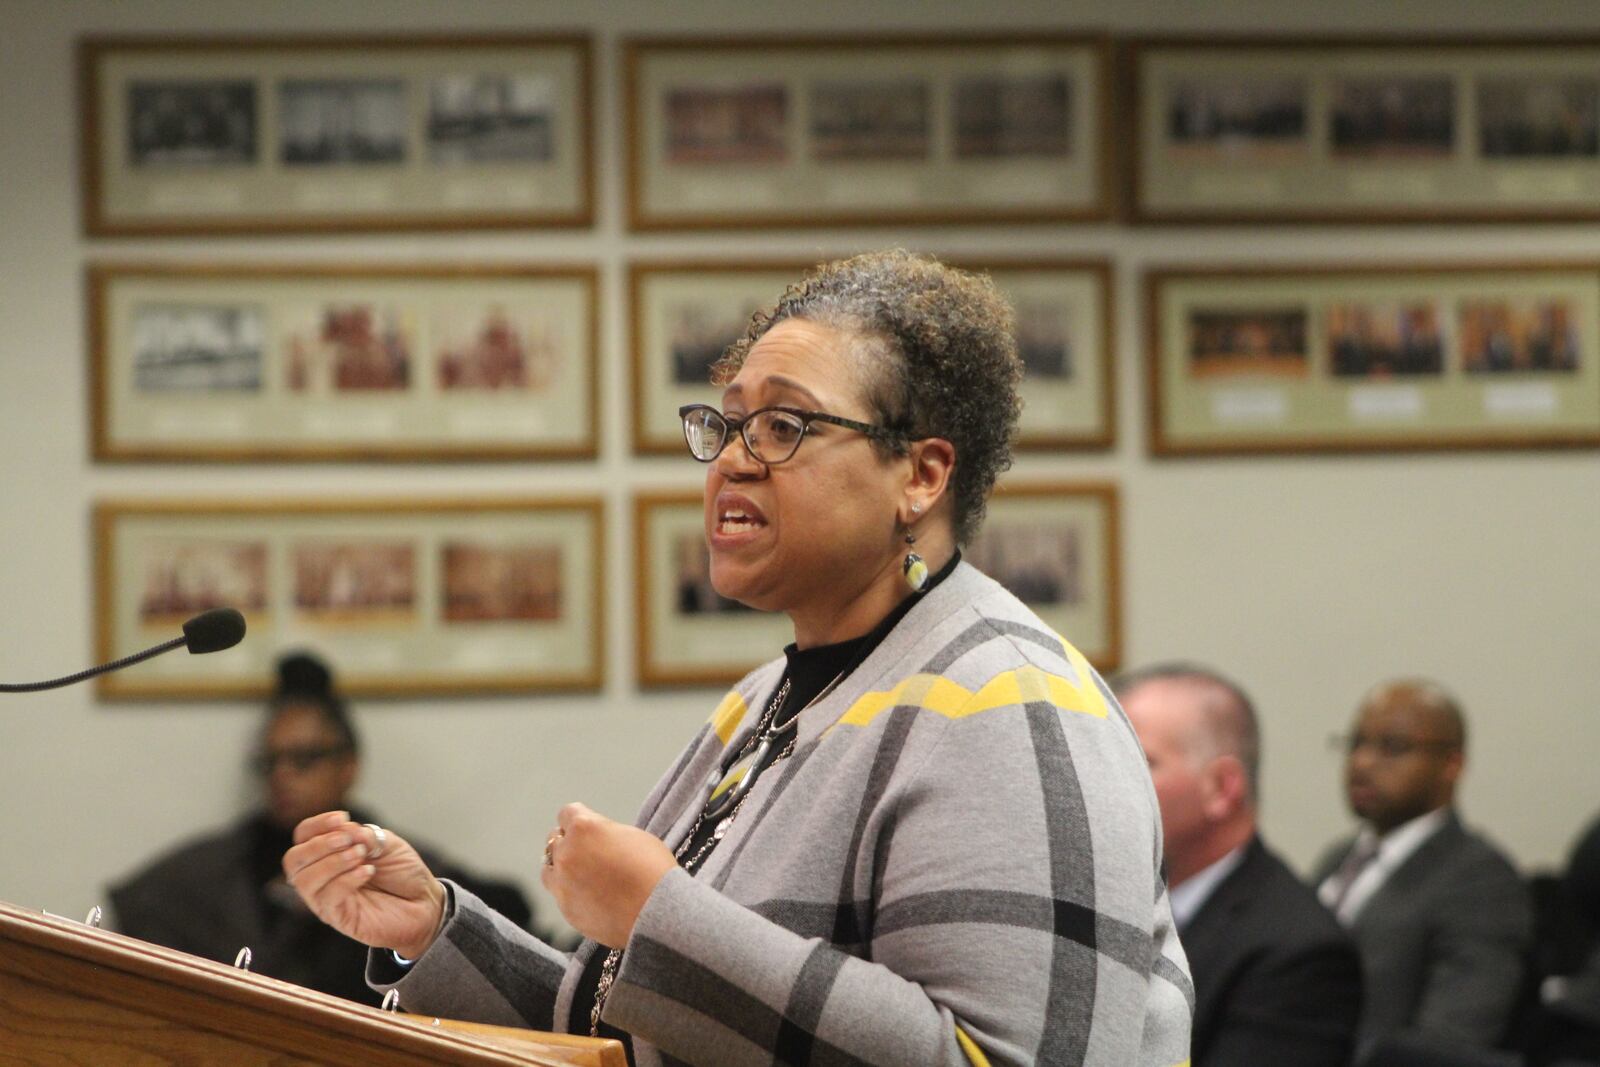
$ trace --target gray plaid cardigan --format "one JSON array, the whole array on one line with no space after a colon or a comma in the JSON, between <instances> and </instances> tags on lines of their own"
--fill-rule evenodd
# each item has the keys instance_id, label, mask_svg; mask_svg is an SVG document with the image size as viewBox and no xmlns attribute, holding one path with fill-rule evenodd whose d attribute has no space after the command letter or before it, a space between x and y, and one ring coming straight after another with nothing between
<instances>
[{"instance_id":1,"label":"gray plaid cardigan","mask_svg":"<svg viewBox=\"0 0 1600 1067\"><path fill-rule=\"evenodd\" d=\"M998 584L964 563L925 597L840 686L800 715L795 753L760 777L729 832L695 876L674 869L661 880L638 918L605 1009L605 1021L631 1032L638 1064L1107 1065L1111 1067L1167 1067L1186 1062L1193 994L1160 871L1160 818L1143 756L1128 721L1088 662ZM567 956L539 942L454 886L455 908L440 938L395 986L407 1011L547 1030L563 1029L592 941ZM725 750L744 739L784 670L781 658L752 671L726 698L646 801L638 823L674 846L687 834Z\"/></svg>"}]
</instances>

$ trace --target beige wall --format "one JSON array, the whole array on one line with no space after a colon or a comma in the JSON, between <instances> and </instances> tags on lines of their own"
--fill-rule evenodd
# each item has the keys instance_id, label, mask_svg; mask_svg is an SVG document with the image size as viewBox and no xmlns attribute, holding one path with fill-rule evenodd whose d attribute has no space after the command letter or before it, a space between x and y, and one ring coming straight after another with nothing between
<instances>
[{"instance_id":1,"label":"beige wall","mask_svg":"<svg viewBox=\"0 0 1600 1067\"><path fill-rule=\"evenodd\" d=\"M1024 457L1016 476L1113 478L1124 491L1125 644L1130 664L1179 655L1216 664L1251 688L1265 714L1266 831L1302 867L1346 824L1326 743L1370 681L1404 671L1431 674L1463 696L1475 730L1464 808L1528 866L1553 864L1600 803L1594 768L1600 730L1600 452L1152 461L1144 452L1137 277L1153 262L1600 256L1600 226L1133 230L1100 226L627 237L621 229L616 39L626 33L912 28L1107 27L1116 30L1554 31L1565 26L1600 34L1600 10L1580 0L1564 4L1228 2L1017 3L812 1L804 4L313 2L0 2L0 519L0 603L5 610L0 679L15 682L74 670L92 659L90 503L103 496L598 491L607 498L610 637L606 688L598 696L366 703L357 710L371 753L362 795L390 820L481 866L519 874L534 887L538 852L557 805L573 798L625 818L716 699L714 692L640 693L633 680L628 499L635 488L698 485L688 461L630 459L624 433L622 274L629 256L823 255L894 242L955 255L1111 255L1118 268L1119 448L1099 457ZM577 27L598 35L599 217L594 230L577 233L87 242L78 224L72 42L82 32L448 31ZM529 466L96 466L88 462L82 268L93 256L191 261L528 259L599 263L604 281L602 454L596 463ZM85 686L0 703L0 899L77 916L102 897L100 886L180 836L233 818L250 800L240 763L258 719L250 706L102 706Z\"/></svg>"}]
</instances>

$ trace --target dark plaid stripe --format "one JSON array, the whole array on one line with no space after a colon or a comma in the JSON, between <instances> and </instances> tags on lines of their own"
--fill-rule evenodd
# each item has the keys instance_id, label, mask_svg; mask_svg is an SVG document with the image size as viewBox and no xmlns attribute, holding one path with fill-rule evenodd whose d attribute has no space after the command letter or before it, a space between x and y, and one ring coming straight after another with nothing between
<instances>
[{"instance_id":1,"label":"dark plaid stripe","mask_svg":"<svg viewBox=\"0 0 1600 1067\"><path fill-rule=\"evenodd\" d=\"M825 945L818 945L809 956L794 984L774 1048L776 1058L781 1062L793 1064L807 1064L811 1062L816 1040L814 1036L835 981L846 957Z\"/></svg>"},{"instance_id":2,"label":"dark plaid stripe","mask_svg":"<svg viewBox=\"0 0 1600 1067\"><path fill-rule=\"evenodd\" d=\"M545 1029L551 1025L553 1002L548 992L558 987L565 970L564 966L537 954L518 954L514 961L501 950L505 941L495 932L488 916L463 908L447 929L447 938L499 993L530 1028Z\"/></svg>"},{"instance_id":3,"label":"dark plaid stripe","mask_svg":"<svg viewBox=\"0 0 1600 1067\"><path fill-rule=\"evenodd\" d=\"M1158 955L1151 969L1153 974L1165 980L1179 989L1187 1004L1192 1018L1195 1008L1195 991L1190 977L1172 961L1166 957Z\"/></svg>"},{"instance_id":4,"label":"dark plaid stripe","mask_svg":"<svg viewBox=\"0 0 1600 1067\"><path fill-rule=\"evenodd\" d=\"M774 1051L780 1063L851 1066L862 1062L810 1033L804 1059L791 1059L776 1052L780 1037L792 1042L798 1038L788 1035L797 1024L699 963L650 938L637 935L630 940L623 968L628 982L710 1018L759 1047ZM796 985L795 996L799 997L807 981L810 960ZM820 971L812 976L813 983L822 976ZM831 986L832 974L826 979Z\"/></svg>"},{"instance_id":5,"label":"dark plaid stripe","mask_svg":"<svg viewBox=\"0 0 1600 1067\"><path fill-rule=\"evenodd\" d=\"M862 843L870 817L879 806L905 748L908 737L918 719L916 706L899 706L887 713L889 720L879 737L873 763L859 807L846 855L837 898L841 902L853 901ZM871 942L872 936L870 927L871 909L840 908L837 913L840 923L827 940L839 945ZM886 843L880 843L875 853L881 857L887 857Z\"/></svg>"},{"instance_id":6,"label":"dark plaid stripe","mask_svg":"<svg viewBox=\"0 0 1600 1067\"><path fill-rule=\"evenodd\" d=\"M1098 950L1101 946L1100 921L1095 915L1096 892L1092 837L1085 803L1061 721L1061 711L1048 702L1029 702L1026 707L1043 799L1058 936L1054 948L1042 1041L1036 1058L1042 1063L1074 1065L1083 1063L1094 1013L1098 963L1097 952L1085 953L1070 941ZM1082 926L1092 929L1091 942L1082 941ZM1146 973L1147 948L1141 956L1139 974Z\"/></svg>"},{"instance_id":7,"label":"dark plaid stripe","mask_svg":"<svg viewBox=\"0 0 1600 1067\"><path fill-rule=\"evenodd\" d=\"M943 674L964 655L997 637L1011 637L1034 644L1054 653L1059 658L1063 658L1064 653L1060 639L1056 635L1025 624L995 619L983 619L971 626L949 642L921 668L921 673Z\"/></svg>"},{"instance_id":8,"label":"dark plaid stripe","mask_svg":"<svg viewBox=\"0 0 1600 1067\"><path fill-rule=\"evenodd\" d=\"M873 906L870 900L857 900L842 901L835 904L784 899L762 901L751 907L752 911L802 938L828 941L838 929L851 928L864 929L868 925ZM847 942L832 941L834 947L858 956L864 955L865 941ZM840 912L850 912L850 916L841 916Z\"/></svg>"}]
</instances>

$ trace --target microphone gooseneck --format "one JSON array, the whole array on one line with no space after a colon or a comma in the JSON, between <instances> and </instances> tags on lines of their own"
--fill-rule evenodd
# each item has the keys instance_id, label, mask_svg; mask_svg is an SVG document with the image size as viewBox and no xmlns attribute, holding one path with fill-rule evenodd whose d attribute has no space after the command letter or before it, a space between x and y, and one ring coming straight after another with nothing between
<instances>
[{"instance_id":1,"label":"microphone gooseneck","mask_svg":"<svg viewBox=\"0 0 1600 1067\"><path fill-rule=\"evenodd\" d=\"M183 624L184 635L110 663L91 668L69 676L41 682L21 684L0 684L0 693L26 693L64 687L98 675L128 667L186 644L193 655L228 649L239 643L245 632L245 620L237 610L230 608L215 608L192 618Z\"/></svg>"}]
</instances>

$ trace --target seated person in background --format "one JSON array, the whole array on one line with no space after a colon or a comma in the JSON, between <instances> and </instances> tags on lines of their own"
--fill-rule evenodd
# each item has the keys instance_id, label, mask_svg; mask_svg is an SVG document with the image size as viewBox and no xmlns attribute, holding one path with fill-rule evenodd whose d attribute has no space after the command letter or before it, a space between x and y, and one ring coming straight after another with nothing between
<instances>
[{"instance_id":1,"label":"seated person in background","mask_svg":"<svg viewBox=\"0 0 1600 1067\"><path fill-rule=\"evenodd\" d=\"M1544 979L1539 991L1539 1010L1528 1050L1531 1064L1600 1063L1600 818L1590 825L1573 848L1561 886L1561 904L1571 921L1550 932L1562 934L1566 943L1558 947L1574 961Z\"/></svg>"},{"instance_id":2,"label":"seated person in background","mask_svg":"<svg viewBox=\"0 0 1600 1067\"><path fill-rule=\"evenodd\" d=\"M251 762L266 786L266 805L235 826L179 847L110 891L117 928L130 935L207 958L232 963L240 947L251 947L253 971L354 1000L376 1004L377 997L364 982L366 948L331 929L310 913L283 880L280 858L290 845L293 827L306 816L331 809L349 809L358 822L376 821L371 813L349 808L348 796L359 774L359 745L343 701L333 689L330 671L313 656L293 653L279 661L277 690L269 705L259 751ZM532 914L522 891L510 883L485 882L423 848L422 857L435 874L461 881L517 925L528 929Z\"/></svg>"},{"instance_id":3,"label":"seated person in background","mask_svg":"<svg viewBox=\"0 0 1600 1067\"><path fill-rule=\"evenodd\" d=\"M1174 916L1194 981L1196 998L1191 1045L1194 1067L1344 1067L1352 1055L1361 1002L1360 963L1353 940L1309 890L1262 841L1257 824L1259 729L1250 700L1237 686L1204 667L1164 663L1117 677L1111 685L1145 748L1161 811L1167 871Z\"/></svg>"},{"instance_id":4,"label":"seated person in background","mask_svg":"<svg viewBox=\"0 0 1600 1067\"><path fill-rule=\"evenodd\" d=\"M1464 828L1452 804L1464 763L1466 726L1458 705L1440 686L1420 679L1380 684L1363 699L1347 748L1345 783L1350 808L1363 824L1357 836L1334 846L1318 866L1315 880L1320 898L1354 934L1362 955L1365 994L1359 1046L1363 1049L1397 1033L1462 1046L1490 1047L1503 1038L1519 993L1524 958L1531 932L1531 907L1524 883L1507 858L1488 841Z\"/></svg>"}]
</instances>

